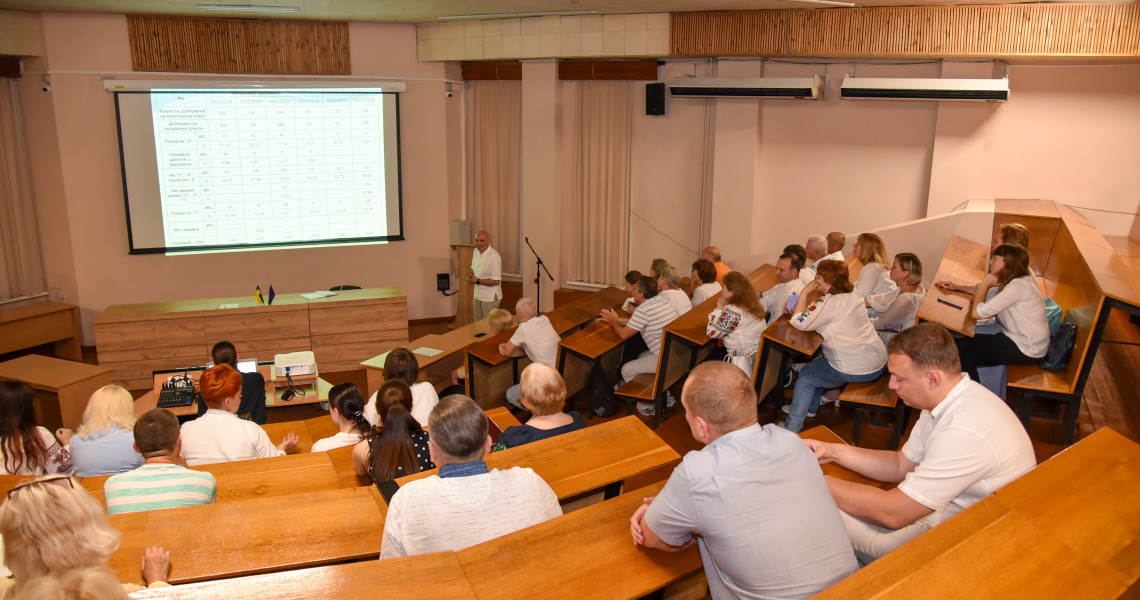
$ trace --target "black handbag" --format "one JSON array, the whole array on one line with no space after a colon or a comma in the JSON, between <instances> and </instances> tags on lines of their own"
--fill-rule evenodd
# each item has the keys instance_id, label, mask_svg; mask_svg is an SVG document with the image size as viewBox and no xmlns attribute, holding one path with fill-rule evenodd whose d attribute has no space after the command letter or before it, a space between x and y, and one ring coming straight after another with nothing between
<instances>
[{"instance_id":1,"label":"black handbag","mask_svg":"<svg viewBox=\"0 0 1140 600\"><path fill-rule=\"evenodd\" d=\"M1042 369L1053 371L1060 371L1066 368L1074 348L1077 331L1077 326L1064 321L1050 338L1050 343L1047 353L1038 363Z\"/></svg>"}]
</instances>

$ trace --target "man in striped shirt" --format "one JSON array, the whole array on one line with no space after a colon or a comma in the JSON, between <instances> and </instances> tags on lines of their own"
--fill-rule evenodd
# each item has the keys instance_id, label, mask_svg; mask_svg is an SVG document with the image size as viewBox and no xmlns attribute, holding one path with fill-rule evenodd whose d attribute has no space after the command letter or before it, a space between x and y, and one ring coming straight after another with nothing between
<instances>
[{"instance_id":1,"label":"man in striped shirt","mask_svg":"<svg viewBox=\"0 0 1140 600\"><path fill-rule=\"evenodd\" d=\"M144 465L131 471L110 477L105 483L104 492L108 514L115 514L214 503L216 496L216 482L213 474L188 469L182 457L180 431L178 421L174 414L165 409L153 409L137 419L134 430L134 447L145 459Z\"/></svg>"},{"instance_id":2,"label":"man in striped shirt","mask_svg":"<svg viewBox=\"0 0 1140 600\"><path fill-rule=\"evenodd\" d=\"M638 305L631 317L625 320L613 310L601 309L601 317L610 324L621 338L628 339L639 333L648 349L627 361L624 355L621 370L622 381L628 382L639 374L656 372L664 327L680 315L676 307L670 304L668 300L658 294L658 281L648 276L642 276L634 293L634 298ZM638 408L642 415L652 416L655 409L654 405L647 403L639 403ZM667 402L667 407L674 404L670 393Z\"/></svg>"}]
</instances>

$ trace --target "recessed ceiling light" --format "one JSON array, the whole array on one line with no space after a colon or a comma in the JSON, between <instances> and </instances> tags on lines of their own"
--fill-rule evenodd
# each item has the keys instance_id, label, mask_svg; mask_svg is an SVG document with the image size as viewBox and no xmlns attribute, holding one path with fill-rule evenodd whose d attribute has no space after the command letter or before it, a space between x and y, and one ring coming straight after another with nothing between
<instances>
[{"instance_id":1,"label":"recessed ceiling light","mask_svg":"<svg viewBox=\"0 0 1140 600\"><path fill-rule=\"evenodd\" d=\"M571 16L596 14L597 10L578 10L535 12L497 13L454 15L441 16L437 19L443 21L454 20L504 19L509 18L552 16Z\"/></svg>"},{"instance_id":2,"label":"recessed ceiling light","mask_svg":"<svg viewBox=\"0 0 1140 600\"><path fill-rule=\"evenodd\" d=\"M260 5L225 5L199 4L197 9L208 11L245 12L280 13L295 13L300 11L300 7L286 6Z\"/></svg>"}]
</instances>

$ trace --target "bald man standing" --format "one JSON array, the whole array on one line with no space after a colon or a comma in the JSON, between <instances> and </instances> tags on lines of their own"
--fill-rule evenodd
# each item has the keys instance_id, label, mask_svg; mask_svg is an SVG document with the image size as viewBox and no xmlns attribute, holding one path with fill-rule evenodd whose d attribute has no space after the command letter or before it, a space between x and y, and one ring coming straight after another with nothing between
<instances>
[{"instance_id":1,"label":"bald man standing","mask_svg":"<svg viewBox=\"0 0 1140 600\"><path fill-rule=\"evenodd\" d=\"M732 270L728 265L721 261L721 254L718 248L713 246L708 246L701 253L700 258L712 262L717 273L716 282L723 285L723 277Z\"/></svg>"},{"instance_id":2,"label":"bald man standing","mask_svg":"<svg viewBox=\"0 0 1140 600\"><path fill-rule=\"evenodd\" d=\"M502 264L501 257L497 251L491 247L489 234L485 231L479 231L476 236L475 243L475 251L472 258L470 275L467 280L474 285L473 304L473 320L477 322L486 318L491 311L499 307L503 295L501 286L502 274Z\"/></svg>"}]
</instances>

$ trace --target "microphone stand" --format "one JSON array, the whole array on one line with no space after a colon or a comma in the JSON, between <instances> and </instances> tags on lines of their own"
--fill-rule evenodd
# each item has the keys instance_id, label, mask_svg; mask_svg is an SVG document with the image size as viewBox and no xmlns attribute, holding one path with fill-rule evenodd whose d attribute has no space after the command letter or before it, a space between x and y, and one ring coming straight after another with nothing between
<instances>
[{"instance_id":1,"label":"microphone stand","mask_svg":"<svg viewBox=\"0 0 1140 600\"><path fill-rule=\"evenodd\" d=\"M537 286L536 299L536 310L537 314L542 314L540 309L541 297L541 279L542 271L546 271L546 276L553 282L553 277L545 266L544 262L530 243L528 237L524 236L524 240L532 253L535 257L536 261L536 275L535 282Z\"/></svg>"}]
</instances>

